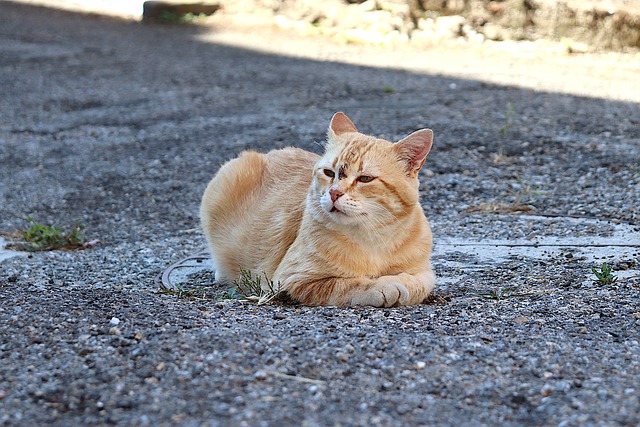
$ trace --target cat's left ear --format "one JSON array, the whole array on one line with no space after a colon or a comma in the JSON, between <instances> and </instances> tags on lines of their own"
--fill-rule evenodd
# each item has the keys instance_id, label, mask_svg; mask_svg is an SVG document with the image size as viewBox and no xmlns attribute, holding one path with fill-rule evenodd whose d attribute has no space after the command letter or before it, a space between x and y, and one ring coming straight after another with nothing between
<instances>
[{"instance_id":1,"label":"cat's left ear","mask_svg":"<svg viewBox=\"0 0 640 427\"><path fill-rule=\"evenodd\" d=\"M431 149L433 140L433 131L429 129L421 129L411 134L393 145L393 149L400 159L404 160L406 163L408 172L417 172L424 164L427 156Z\"/></svg>"}]
</instances>

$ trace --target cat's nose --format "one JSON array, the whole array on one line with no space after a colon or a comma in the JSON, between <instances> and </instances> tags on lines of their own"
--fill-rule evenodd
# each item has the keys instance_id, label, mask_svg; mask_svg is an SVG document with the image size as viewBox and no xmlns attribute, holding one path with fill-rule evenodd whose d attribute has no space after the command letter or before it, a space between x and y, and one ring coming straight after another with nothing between
<instances>
[{"instance_id":1,"label":"cat's nose","mask_svg":"<svg viewBox=\"0 0 640 427\"><path fill-rule=\"evenodd\" d=\"M337 188L333 188L329 191L331 198L332 202L335 203L338 198L344 195L344 193L340 190Z\"/></svg>"}]
</instances>

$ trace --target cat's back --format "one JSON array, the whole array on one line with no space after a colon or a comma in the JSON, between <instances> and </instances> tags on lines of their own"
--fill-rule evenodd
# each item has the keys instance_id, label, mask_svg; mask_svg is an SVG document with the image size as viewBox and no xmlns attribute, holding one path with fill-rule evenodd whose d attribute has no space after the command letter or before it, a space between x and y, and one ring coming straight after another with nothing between
<instances>
[{"instance_id":1,"label":"cat's back","mask_svg":"<svg viewBox=\"0 0 640 427\"><path fill-rule=\"evenodd\" d=\"M282 177L282 174L298 177L308 184L305 189L305 194L312 180L313 174L313 168L316 162L320 159L319 155L297 148L290 147L285 149L274 150L262 155L265 160L266 172L269 178L275 175ZM292 187L296 184L291 182Z\"/></svg>"},{"instance_id":2,"label":"cat's back","mask_svg":"<svg viewBox=\"0 0 640 427\"><path fill-rule=\"evenodd\" d=\"M313 167L319 156L301 149L293 148L286 148L265 153L250 151L242 152L239 156L225 163L210 182L205 191L202 202L201 210L206 209L210 215L202 215L203 220L212 214L219 221L225 218L229 212L240 208L247 207L258 199L266 197L276 188L283 192L289 193L289 199L296 194L305 194L311 182ZM278 195L269 195L273 197Z\"/></svg>"},{"instance_id":3,"label":"cat's back","mask_svg":"<svg viewBox=\"0 0 640 427\"><path fill-rule=\"evenodd\" d=\"M229 279L236 277L240 267L269 273L274 271L287 249L295 239L304 210L306 195L312 180L313 168L320 156L297 148L285 148L264 154L249 150L223 165L207 187L202 200L200 212L202 227L209 244L218 274Z\"/></svg>"}]
</instances>

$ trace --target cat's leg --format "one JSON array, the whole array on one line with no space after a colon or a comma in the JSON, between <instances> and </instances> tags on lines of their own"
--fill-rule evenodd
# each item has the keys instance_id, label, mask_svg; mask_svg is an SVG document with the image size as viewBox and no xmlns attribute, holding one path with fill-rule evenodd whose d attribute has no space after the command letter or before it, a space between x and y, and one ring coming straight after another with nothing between
<instances>
[{"instance_id":1,"label":"cat's leg","mask_svg":"<svg viewBox=\"0 0 640 427\"><path fill-rule=\"evenodd\" d=\"M288 293L295 299L306 305L330 305L343 306L366 305L380 307L389 307L393 306L417 304L423 301L435 287L435 277L432 271L426 271L415 275L403 273L391 276L383 276L377 279L359 278L328 278L317 280L306 280L302 278L295 278L284 283L282 289Z\"/></svg>"},{"instance_id":2,"label":"cat's leg","mask_svg":"<svg viewBox=\"0 0 640 427\"><path fill-rule=\"evenodd\" d=\"M354 294L352 300L352 305L368 305L384 307L419 304L431 293L435 286L435 274L430 270L413 275L405 273L397 275L383 276L375 279L373 285L367 289Z\"/></svg>"},{"instance_id":3,"label":"cat's leg","mask_svg":"<svg viewBox=\"0 0 640 427\"><path fill-rule=\"evenodd\" d=\"M226 251L225 248L221 248L217 245L213 244L210 247L210 259L211 265L214 271L214 278L216 283L225 285L229 285L233 284L234 280L238 279L240 272L240 267L235 259L236 255L235 251Z\"/></svg>"},{"instance_id":4,"label":"cat's leg","mask_svg":"<svg viewBox=\"0 0 640 427\"><path fill-rule=\"evenodd\" d=\"M212 269L214 273L214 279L216 283L223 284L227 284L232 282L232 280L227 272L225 272L223 267L218 263L216 255L210 252L210 264Z\"/></svg>"}]
</instances>

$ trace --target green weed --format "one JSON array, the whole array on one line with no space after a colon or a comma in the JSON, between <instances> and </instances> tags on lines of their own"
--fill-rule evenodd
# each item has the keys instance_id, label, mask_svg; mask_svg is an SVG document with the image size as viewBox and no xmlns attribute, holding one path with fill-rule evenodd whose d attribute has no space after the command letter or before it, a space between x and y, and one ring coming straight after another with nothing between
<instances>
[{"instance_id":1,"label":"green weed","mask_svg":"<svg viewBox=\"0 0 640 427\"><path fill-rule=\"evenodd\" d=\"M591 270L596 277L593 283L599 285L609 285L614 283L618 280L617 276L613 275L611 267L605 262L603 262L599 269L593 268Z\"/></svg>"},{"instance_id":2,"label":"green weed","mask_svg":"<svg viewBox=\"0 0 640 427\"><path fill-rule=\"evenodd\" d=\"M500 127L499 131L501 139L498 148L498 152L492 155L494 163L502 163L509 160L506 154L504 141L513 127L515 122L515 110L513 105L509 102L506 106L504 117L505 123Z\"/></svg>"},{"instance_id":3,"label":"green weed","mask_svg":"<svg viewBox=\"0 0 640 427\"><path fill-rule=\"evenodd\" d=\"M254 276L249 270L241 269L239 280L234 280L234 285L237 291L244 299L255 302L259 305L267 304L273 300L279 293L279 284L274 284L274 282L267 277L266 273L262 273L265 281L262 280L262 276ZM266 285L266 290L262 288L264 282Z\"/></svg>"},{"instance_id":4,"label":"green weed","mask_svg":"<svg viewBox=\"0 0 640 427\"><path fill-rule=\"evenodd\" d=\"M7 246L11 248L26 251L43 251L61 249L65 249L69 250L76 249L81 249L87 247L84 235L84 225L77 223L68 230L52 225L45 225L37 222L28 215L27 220L29 224L28 228L24 230L19 230L8 236L16 242Z\"/></svg>"},{"instance_id":5,"label":"green weed","mask_svg":"<svg viewBox=\"0 0 640 427\"><path fill-rule=\"evenodd\" d=\"M478 205L467 208L465 212L473 214L492 214L515 213L525 213L534 211L536 208L524 200L533 197L541 197L546 193L541 188L526 183L518 178L518 184L517 190L510 189L509 191L515 199L511 202L502 202L498 201L492 202L485 202Z\"/></svg>"},{"instance_id":6,"label":"green weed","mask_svg":"<svg viewBox=\"0 0 640 427\"><path fill-rule=\"evenodd\" d=\"M276 286L273 281L269 280L265 274L262 276L254 276L249 270L241 270L241 277L233 282L234 287L224 290L219 286L197 286L192 288L186 289L178 284L174 285L174 289L163 289L159 292L169 295L174 295L180 298L194 298L214 300L219 301L232 300L247 301L263 305L270 302L279 295L279 286ZM262 283L266 283L266 290L262 288Z\"/></svg>"},{"instance_id":7,"label":"green weed","mask_svg":"<svg viewBox=\"0 0 640 427\"><path fill-rule=\"evenodd\" d=\"M505 112L505 123L501 127L499 131L502 138L505 138L513 126L515 122L515 110L513 105L509 102L506 107Z\"/></svg>"}]
</instances>

